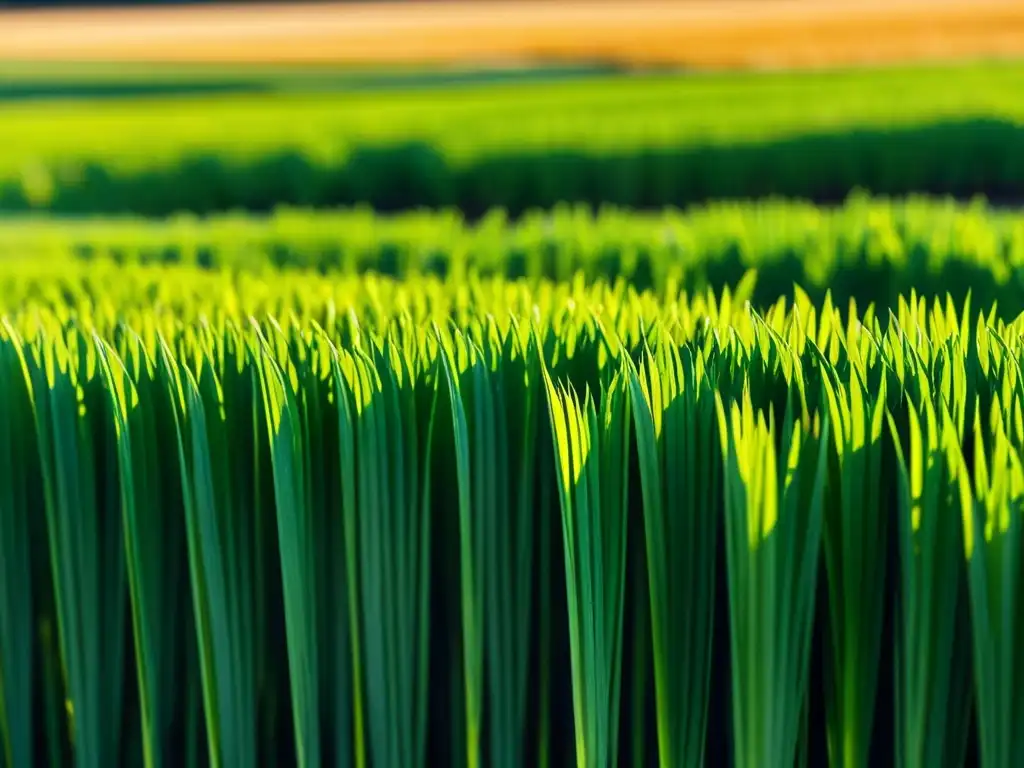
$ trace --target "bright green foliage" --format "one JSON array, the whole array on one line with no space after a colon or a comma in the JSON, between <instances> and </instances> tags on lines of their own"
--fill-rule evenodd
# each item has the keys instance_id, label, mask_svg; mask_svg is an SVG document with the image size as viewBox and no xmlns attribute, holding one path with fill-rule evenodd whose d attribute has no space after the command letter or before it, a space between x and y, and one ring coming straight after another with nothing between
<instances>
[{"instance_id":1,"label":"bright green foliage","mask_svg":"<svg viewBox=\"0 0 1024 768\"><path fill-rule=\"evenodd\" d=\"M971 519L964 524L973 635L975 690L982 766L1014 766L1024 761L1024 703L1021 699L1024 671L1018 654L1024 635L1021 585L1022 511L1024 507L1024 472L1019 455L1020 446L1021 402L1015 398L1011 413L1004 415L997 398L993 403L988 429L983 429L981 415L975 412L974 433L974 501Z\"/></svg>"},{"instance_id":2,"label":"bright green foliage","mask_svg":"<svg viewBox=\"0 0 1024 768\"><path fill-rule=\"evenodd\" d=\"M183 658L188 600L185 540L180 474L166 469L175 464L173 410L169 392L162 382L166 373L161 362L152 358L139 334L127 332L119 340L123 358L101 338L95 340L99 363L111 400L116 433L127 574L131 598L131 615L137 665L144 764L154 768L183 759L185 751L175 744L171 726L195 679L187 676Z\"/></svg>"},{"instance_id":3,"label":"bright green foliage","mask_svg":"<svg viewBox=\"0 0 1024 768\"><path fill-rule=\"evenodd\" d=\"M15 173L26 156L45 162L97 159L112 173L133 168L171 168L196 146L229 160L272 157L294 147L310 158L369 142L397 146L423 140L462 160L525 146L537 151L574 147L589 153L646 147L674 148L712 138L719 144L779 138L826 128L870 125L890 129L894 123L923 125L949 117L953 108L963 115L1017 120L1024 116L1019 86L1023 66L1016 60L816 71L734 72L694 77L690 74L636 73L559 77L496 88L486 75L453 89L451 79L465 73L420 73L417 83L409 71L359 72L280 68L240 71L229 67L195 68L148 66L141 71L107 64L104 83L160 79L165 84L182 78L262 87L215 100L207 95L153 94L147 99L95 99L29 104L9 103L0 138L7 148L0 166ZM25 82L61 81L61 76L5 62L4 75L13 91ZM89 65L78 63L63 66L70 91L89 82ZM79 129L72 135L58 127L74 119ZM605 118L598 131L589 119ZM122 129L115 137L108 130L113 123Z\"/></svg>"},{"instance_id":4,"label":"bright green foliage","mask_svg":"<svg viewBox=\"0 0 1024 768\"><path fill-rule=\"evenodd\" d=\"M534 764L610 766L656 755L660 766L695 766L726 758L737 765L1016 765L1021 758L1019 559L1024 437L1024 316L1006 323L998 307L907 293L886 304L838 305L797 288L765 305L756 299L759 272L722 291L640 293L624 282L388 279L126 267L121 274L38 269L29 277L11 264L0 327L0 761L7 764L158 765L515 766Z\"/></svg>"},{"instance_id":5,"label":"bright green foliage","mask_svg":"<svg viewBox=\"0 0 1024 768\"><path fill-rule=\"evenodd\" d=\"M663 766L702 766L707 722L714 612L715 558L722 502L717 421L714 394L704 360L689 350L659 345L659 358L647 354L638 371L630 362L628 376L642 489L656 695L659 764Z\"/></svg>"},{"instance_id":6,"label":"bright green foliage","mask_svg":"<svg viewBox=\"0 0 1024 768\"><path fill-rule=\"evenodd\" d=\"M127 618L127 592L118 471L116 428L105 386L99 370L99 354L91 339L79 330L59 328L54 322L25 350L31 383L44 491L50 562L56 604L60 654L64 677L69 735L76 766L102 768L116 762L121 751L123 677L125 673L124 625Z\"/></svg>"},{"instance_id":7,"label":"bright green foliage","mask_svg":"<svg viewBox=\"0 0 1024 768\"><path fill-rule=\"evenodd\" d=\"M741 401L726 410L719 401L719 426L725 454L725 530L729 601L734 759L737 766L778 765L793 765L801 751L801 719L808 704L807 692L820 537L822 529L827 468L826 455L829 421L802 424L788 407L782 427L753 407L748 390Z\"/></svg>"},{"instance_id":8,"label":"bright green foliage","mask_svg":"<svg viewBox=\"0 0 1024 768\"><path fill-rule=\"evenodd\" d=\"M423 361L414 352L422 334L404 338L395 335L382 343L370 337L365 348L339 349L332 362L339 417L341 471L346 554L349 560L349 579L359 588L349 596L356 608L354 652L356 695L364 698L369 755L373 765L394 768L424 765L426 744L430 599L431 531L429 524L431 435L434 419L436 384L423 381Z\"/></svg>"},{"instance_id":9,"label":"bright green foliage","mask_svg":"<svg viewBox=\"0 0 1024 768\"><path fill-rule=\"evenodd\" d=\"M341 547L340 527L332 526L332 503L337 501L334 482L328 487L325 482L323 458L333 458L331 452L324 456L323 431L332 432L333 420L318 413L322 391L329 387L330 355L324 341L308 350L299 346L302 376L301 383L284 354L279 365L270 345L280 347L289 340L276 324L270 331L270 343L260 340L264 348L258 364L261 372L263 401L266 411L274 487L286 626L292 709L296 744L296 765L303 766L322 766L320 680L327 670L321 671L321 654L329 661L333 649L347 640L344 581L332 585L324 571ZM330 634L320 614L325 610L342 619L338 636ZM336 606L320 601L323 594L332 593L337 601ZM326 720L346 733L348 723ZM338 671L349 671L344 663ZM335 682L344 685L345 677Z\"/></svg>"},{"instance_id":10,"label":"bright green foliage","mask_svg":"<svg viewBox=\"0 0 1024 768\"><path fill-rule=\"evenodd\" d=\"M166 345L161 348L169 387L174 391L190 577L202 679L209 759L213 766L255 766L257 757L258 664L263 660L261 615L265 607L261 589L267 555L263 548L262 497L256 481L266 470L264 429L257 368L246 363L250 353L240 330L228 326L217 336L208 325L182 339L182 365L175 363Z\"/></svg>"},{"instance_id":11,"label":"bright green foliage","mask_svg":"<svg viewBox=\"0 0 1024 768\"><path fill-rule=\"evenodd\" d=\"M847 347L851 362L848 384L822 359L822 385L836 450L830 453L829 486L825 504L824 556L827 572L829 618L826 680L828 745L831 764L853 768L867 768L875 710L886 601L887 548L893 480L890 464L883 463L886 453L884 422L886 391L883 377L872 403L861 380L867 370L854 345Z\"/></svg>"},{"instance_id":12,"label":"bright green foliage","mask_svg":"<svg viewBox=\"0 0 1024 768\"><path fill-rule=\"evenodd\" d=\"M892 421L899 468L898 523L899 574L897 604L895 692L896 720L896 765L901 766L958 766L964 763L970 711L969 664L964 663L969 628L962 618L967 607L963 562L963 522L971 520L971 486L953 422L944 404L937 408L927 399L921 410L908 403L909 429L905 450L896 432L898 426Z\"/></svg>"},{"instance_id":13,"label":"bright green foliage","mask_svg":"<svg viewBox=\"0 0 1024 768\"><path fill-rule=\"evenodd\" d=\"M573 388L558 388L546 378L552 431L556 449L565 554L573 696L576 736L576 761L578 768L603 768L617 764L619 711L621 683L629 465L631 443L628 394L622 374L616 374L601 390L596 403L588 390L582 404Z\"/></svg>"},{"instance_id":14,"label":"bright green foliage","mask_svg":"<svg viewBox=\"0 0 1024 768\"><path fill-rule=\"evenodd\" d=\"M524 764L531 627L533 623L536 445L539 433L539 361L532 337L525 339L513 328L502 338L493 320L480 327L480 341L455 331L442 356L452 405L458 487L463 629L463 644L467 734L467 764L512 768ZM484 689L488 691L490 755L484 760L480 745Z\"/></svg>"}]
</instances>

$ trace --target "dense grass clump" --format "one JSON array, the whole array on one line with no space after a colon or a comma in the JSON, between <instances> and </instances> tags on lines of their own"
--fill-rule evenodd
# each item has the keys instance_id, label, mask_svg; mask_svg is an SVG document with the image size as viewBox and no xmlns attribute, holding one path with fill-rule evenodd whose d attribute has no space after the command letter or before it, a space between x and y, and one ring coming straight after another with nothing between
<instances>
[{"instance_id":1,"label":"dense grass clump","mask_svg":"<svg viewBox=\"0 0 1024 768\"><path fill-rule=\"evenodd\" d=\"M229 274L179 267L129 267L102 292L77 275L38 267L31 277L7 267L0 341L0 758L3 764L160 765L439 765L787 764L1016 765L1024 723L1018 681L1024 429L1024 316L1009 321L993 306L906 293L888 304L816 302L801 290L768 303L752 302L754 277L721 291L641 293L623 282L328 278L305 274Z\"/></svg>"}]
</instances>

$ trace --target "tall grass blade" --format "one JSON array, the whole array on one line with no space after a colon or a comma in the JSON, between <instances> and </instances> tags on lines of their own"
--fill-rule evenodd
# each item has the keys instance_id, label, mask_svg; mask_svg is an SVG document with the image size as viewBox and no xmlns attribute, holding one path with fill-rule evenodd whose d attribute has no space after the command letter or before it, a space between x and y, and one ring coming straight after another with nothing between
<instances>
[{"instance_id":1,"label":"tall grass blade","mask_svg":"<svg viewBox=\"0 0 1024 768\"><path fill-rule=\"evenodd\" d=\"M718 399L719 427L725 460L726 560L729 596L732 697L733 758L736 766L793 765L802 751L801 727L806 705L820 538L823 524L828 418L807 425L793 419L790 407L781 428L753 407L747 391L740 403L733 403L728 411Z\"/></svg>"},{"instance_id":2,"label":"tall grass blade","mask_svg":"<svg viewBox=\"0 0 1024 768\"><path fill-rule=\"evenodd\" d=\"M553 435L556 446L566 572L577 765L581 768L604 768L617 764L619 733L624 604L626 579L628 472L631 437L629 426L629 399L621 373L604 385L597 403L588 391L581 405L573 388L557 388L548 376L545 380Z\"/></svg>"},{"instance_id":3,"label":"tall grass blade","mask_svg":"<svg viewBox=\"0 0 1024 768\"><path fill-rule=\"evenodd\" d=\"M648 352L639 369L628 363L628 380L635 426L642 490L655 681L659 764L663 766L698 766L703 764L707 722L714 612L715 557L722 496L715 400L700 360L696 366L690 350L661 346L658 359Z\"/></svg>"},{"instance_id":4,"label":"tall grass blade","mask_svg":"<svg viewBox=\"0 0 1024 768\"><path fill-rule=\"evenodd\" d=\"M965 613L967 597L963 564L963 521L970 516L970 488L953 423L943 405L938 412L927 398L920 408L908 403L908 449L901 444L895 420L890 420L899 471L898 541L900 570L897 612L895 686L896 726L896 765L911 768L927 766L960 766L964 762L970 711L969 659L968 654L969 631Z\"/></svg>"},{"instance_id":5,"label":"tall grass blade","mask_svg":"<svg viewBox=\"0 0 1024 768\"><path fill-rule=\"evenodd\" d=\"M1006 425L997 399L990 415L988 429L984 429L981 415L976 412L974 424L974 498L971 516L965 520L964 540L970 598L976 708L979 739L980 765L985 768L1024 765L1024 666L1021 662L1020 650L1024 637L1024 595L1022 591L1022 548L1024 544L1024 473L1017 448L1006 433Z\"/></svg>"},{"instance_id":6,"label":"tall grass blade","mask_svg":"<svg viewBox=\"0 0 1024 768\"><path fill-rule=\"evenodd\" d=\"M371 340L369 349L342 350L333 366L341 405L339 420L342 465L353 468L356 487L354 502L346 508L346 531L351 534L355 583L358 587L358 671L365 699L369 754L374 765L395 768L422 765L425 758L428 670L431 532L430 527L430 451L434 414L436 377L430 384L390 341L380 344Z\"/></svg>"},{"instance_id":7,"label":"tall grass blade","mask_svg":"<svg viewBox=\"0 0 1024 768\"><path fill-rule=\"evenodd\" d=\"M841 382L836 371L821 359L823 400L829 411L835 450L829 451L830 481L825 516L824 553L827 576L829 617L825 625L827 652L826 671L826 723L830 763L848 768L866 768L869 763L887 599L887 549L891 499L887 494L896 484L887 458L888 437L883 431L886 399L885 378L876 396L868 395L857 368L851 369L849 383Z\"/></svg>"},{"instance_id":8,"label":"tall grass blade","mask_svg":"<svg viewBox=\"0 0 1024 768\"><path fill-rule=\"evenodd\" d=\"M33 421L33 401L22 359L22 343L13 328L0 326L0 403L4 406L0 419L0 764L10 766L33 765L36 753L33 715L34 691L33 670L38 654L35 637L36 620L34 603L33 562L31 520L41 502L40 474Z\"/></svg>"},{"instance_id":9,"label":"tall grass blade","mask_svg":"<svg viewBox=\"0 0 1024 768\"><path fill-rule=\"evenodd\" d=\"M237 335L226 337L217 352L223 363L218 376L212 351L197 340L194 351L196 370L176 366L166 345L162 350L167 370L175 373L169 385L175 398L177 433L182 480L189 568L201 671L210 766L256 766L258 749L257 728L258 711L256 653L261 627L257 615L260 599L257 577L261 505L256 479L259 475L258 384L256 369L243 342Z\"/></svg>"},{"instance_id":10,"label":"tall grass blade","mask_svg":"<svg viewBox=\"0 0 1024 768\"><path fill-rule=\"evenodd\" d=\"M117 447L127 573L141 716L142 755L145 765L154 768L184 760L187 752L175 743L174 719L184 719L185 697L190 677L184 665L184 615L188 608L186 582L184 524L181 505L180 472L167 470L177 465L170 398L162 374L137 334L127 330L122 340L125 360L97 334L93 336L117 431Z\"/></svg>"},{"instance_id":11,"label":"tall grass blade","mask_svg":"<svg viewBox=\"0 0 1024 768\"><path fill-rule=\"evenodd\" d=\"M56 600L58 639L65 684L67 719L75 766L100 768L117 763L121 755L125 625L127 596L115 425L104 384L99 373L96 350L84 334L74 328L38 343L28 357L44 483L49 552Z\"/></svg>"}]
</instances>

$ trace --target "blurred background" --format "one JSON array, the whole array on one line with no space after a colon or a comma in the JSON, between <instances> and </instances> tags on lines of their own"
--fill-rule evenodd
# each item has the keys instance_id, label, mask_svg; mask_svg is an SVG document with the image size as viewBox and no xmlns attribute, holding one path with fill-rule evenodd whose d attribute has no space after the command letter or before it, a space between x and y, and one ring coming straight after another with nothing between
<instances>
[{"instance_id":1,"label":"blurred background","mask_svg":"<svg viewBox=\"0 0 1024 768\"><path fill-rule=\"evenodd\" d=\"M562 204L648 208L697 205L713 200L781 196L823 203L840 202L852 193L941 195L1012 203L1024 194L1024 64L1024 3L995 0L640 0L629 2L516 0L451 2L217 3L127 2L98 7L76 2L8 2L0 3L0 204L3 215L46 212L68 216L122 215L154 217L307 207L369 206L381 212L440 207L473 218L497 207L512 215Z\"/></svg>"}]
</instances>

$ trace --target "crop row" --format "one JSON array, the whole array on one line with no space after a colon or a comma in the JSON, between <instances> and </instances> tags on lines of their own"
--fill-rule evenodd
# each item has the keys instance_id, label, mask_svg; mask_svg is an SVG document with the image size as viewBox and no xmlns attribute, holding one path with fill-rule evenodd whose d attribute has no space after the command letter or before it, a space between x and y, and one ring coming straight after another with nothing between
<instances>
[{"instance_id":1,"label":"crop row","mask_svg":"<svg viewBox=\"0 0 1024 768\"><path fill-rule=\"evenodd\" d=\"M0 209L11 212L44 211L71 215L136 213L161 217L183 211L202 214L237 209L265 211L279 205L330 207L366 204L380 211L454 207L476 217L497 206L517 213L564 202L597 205L606 203L637 208L686 205L719 199L782 196L834 203L858 188L880 195L934 194L964 198L981 194L1006 201L1024 196L1024 155L1019 125L995 120L963 120L922 126L884 129L845 126L834 132L811 133L761 142L737 144L683 143L668 147L638 146L595 151L573 146L521 149L510 135L507 148L460 163L428 143L365 144L330 160L292 149L237 159L200 150L187 152L172 162L140 168L118 168L96 158L63 161L52 165L27 164L0 181Z\"/></svg>"},{"instance_id":2,"label":"crop row","mask_svg":"<svg viewBox=\"0 0 1024 768\"><path fill-rule=\"evenodd\" d=\"M684 211L634 213L605 207L597 214L566 206L512 220L498 210L477 222L468 222L454 212L381 216L365 210L334 212L281 210L268 217L230 215L201 219L181 216L170 220L122 219L65 221L42 218L0 223L0 259L7 263L0 280L11 272L10 263L33 262L48 275L51 263L77 261L97 270L100 263L158 265L177 264L260 273L270 269L352 275L369 272L400 278L426 275L454 279L470 276L567 280L581 273L587 280L623 278L639 290L651 288L661 293L682 287L692 291L736 285L751 268L761 273L752 300L762 307L799 284L819 303L829 288L836 303L845 305L850 298L888 305L914 288L919 295L942 296L948 291L960 303L970 290L979 304L999 303L1005 313L1024 311L1024 218L1014 212L922 199L899 201L852 197L840 208L829 209L798 203L771 201L716 205Z\"/></svg>"},{"instance_id":3,"label":"crop row","mask_svg":"<svg viewBox=\"0 0 1024 768\"><path fill-rule=\"evenodd\" d=\"M835 201L858 187L880 194L925 193L1019 198L1024 191L1024 154L1020 150L1021 66L1014 62L954 66L798 74L598 77L541 84L439 88L338 93L279 92L268 82L266 92L207 98L156 97L130 101L28 101L5 106L0 155L0 210L166 215L178 211L267 210L279 204L318 206L368 204L379 210L453 206L476 216L497 205L516 212L566 201L644 207L687 204L711 199L776 195Z\"/></svg>"},{"instance_id":4,"label":"crop row","mask_svg":"<svg viewBox=\"0 0 1024 768\"><path fill-rule=\"evenodd\" d=\"M907 296L887 311L812 303L802 291L755 314L745 299L752 285L661 301L623 286L346 278L222 276L179 268L152 283L193 303L123 290L93 299L63 283L25 293L0 322L0 717L6 763L145 764L445 765L788 764L1018 766L1024 759L1020 664L1022 507L1024 503L1024 318L1007 324L991 309Z\"/></svg>"}]
</instances>

